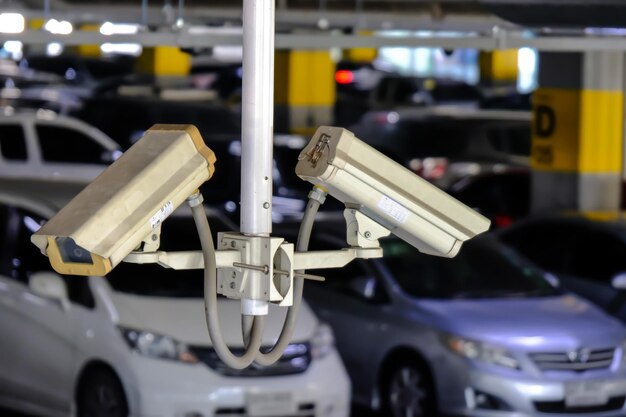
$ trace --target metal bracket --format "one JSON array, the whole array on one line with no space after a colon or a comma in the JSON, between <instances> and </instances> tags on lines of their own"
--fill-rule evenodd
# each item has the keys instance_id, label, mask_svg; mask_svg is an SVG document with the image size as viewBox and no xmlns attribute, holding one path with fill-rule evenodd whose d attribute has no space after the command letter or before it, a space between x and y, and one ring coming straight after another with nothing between
<instances>
[{"instance_id":1,"label":"metal bracket","mask_svg":"<svg viewBox=\"0 0 626 417\"><path fill-rule=\"evenodd\" d=\"M269 302L282 306L291 306L293 302L293 277L323 281L324 277L296 272L300 270L316 269L340 268L357 258L366 259L383 257L383 251L377 239L389 235L389 231L354 208L347 208L344 212L347 224L347 241L352 247L339 250L313 251L294 253L294 244L285 242L283 238L266 236L250 236L235 232L219 233L217 249L215 253L217 273L217 292L229 298ZM131 252L123 261L140 264L156 263L164 267L178 270L189 269L201 269L205 267L202 251L167 252L158 250L160 228L155 230L156 240L149 236L147 244L142 245L142 251ZM251 257L257 253L256 262Z\"/></svg>"},{"instance_id":2,"label":"metal bracket","mask_svg":"<svg viewBox=\"0 0 626 417\"><path fill-rule=\"evenodd\" d=\"M140 244L140 251L145 252L153 252L157 251L160 246L161 225L158 225L149 235L144 238Z\"/></svg>"},{"instance_id":3,"label":"metal bracket","mask_svg":"<svg viewBox=\"0 0 626 417\"><path fill-rule=\"evenodd\" d=\"M123 261L128 263L143 264L156 263L163 267L178 270L203 269L204 265L203 255L201 251L179 251L175 252L158 251L154 252L131 252ZM231 267L235 263L241 262L241 253L235 250L222 250L216 252L216 258L217 268Z\"/></svg>"},{"instance_id":4,"label":"metal bracket","mask_svg":"<svg viewBox=\"0 0 626 417\"><path fill-rule=\"evenodd\" d=\"M344 217L346 221L347 231L346 229L347 237L346 235L347 242L350 246L364 248L378 248L380 245L378 240L389 235L390 231L386 228L368 217L359 211L358 208L349 207L344 210Z\"/></svg>"},{"instance_id":5,"label":"metal bracket","mask_svg":"<svg viewBox=\"0 0 626 417\"><path fill-rule=\"evenodd\" d=\"M293 304L291 289L293 281L293 269L290 262L293 257L293 244L284 243L284 238L259 236L249 236L238 233L218 233L218 250L224 250L228 249L238 251L241 255L241 261L218 269L218 293L230 298L267 301L286 306ZM254 253L260 254L260 262L254 263L251 260ZM275 275L275 269L281 272Z\"/></svg>"}]
</instances>

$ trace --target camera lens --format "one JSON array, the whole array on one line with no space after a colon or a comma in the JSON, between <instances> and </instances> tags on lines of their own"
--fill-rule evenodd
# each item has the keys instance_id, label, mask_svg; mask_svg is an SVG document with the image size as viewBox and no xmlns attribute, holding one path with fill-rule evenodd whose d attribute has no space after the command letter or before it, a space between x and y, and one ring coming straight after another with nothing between
<instances>
[{"instance_id":1,"label":"camera lens","mask_svg":"<svg viewBox=\"0 0 626 417\"><path fill-rule=\"evenodd\" d=\"M56 241L62 258L65 263L69 263L92 264L92 258L90 252L79 246L76 243L72 238L66 237L57 237Z\"/></svg>"}]
</instances>

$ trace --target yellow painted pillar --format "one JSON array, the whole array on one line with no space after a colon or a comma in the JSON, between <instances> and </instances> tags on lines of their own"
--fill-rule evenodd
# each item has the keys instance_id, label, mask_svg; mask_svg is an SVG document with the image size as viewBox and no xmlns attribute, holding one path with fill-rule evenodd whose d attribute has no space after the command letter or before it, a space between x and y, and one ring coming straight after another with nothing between
<instances>
[{"instance_id":1,"label":"yellow painted pillar","mask_svg":"<svg viewBox=\"0 0 626 417\"><path fill-rule=\"evenodd\" d=\"M344 60L356 63L371 63L377 58L378 54L378 49L372 48L360 47L362 48L351 48L343 50L343 58ZM371 31L358 31L357 34L364 36L369 36L374 33Z\"/></svg>"},{"instance_id":2,"label":"yellow painted pillar","mask_svg":"<svg viewBox=\"0 0 626 417\"><path fill-rule=\"evenodd\" d=\"M333 123L333 107L335 102L336 90L334 77L335 65L328 51L277 51L275 58L275 113L276 117L275 130L307 135L312 135L318 126Z\"/></svg>"},{"instance_id":3,"label":"yellow painted pillar","mask_svg":"<svg viewBox=\"0 0 626 417\"><path fill-rule=\"evenodd\" d=\"M506 50L498 50L486 52L487 51L480 52L479 58L480 80L482 84L509 84L517 82L518 72L518 49L508 49Z\"/></svg>"},{"instance_id":4,"label":"yellow painted pillar","mask_svg":"<svg viewBox=\"0 0 626 417\"><path fill-rule=\"evenodd\" d=\"M137 62L137 71L140 73L161 76L181 76L188 75L191 67L191 58L189 54L182 52L179 48L170 46L160 46L156 47L148 47L144 48L142 53Z\"/></svg>"},{"instance_id":5,"label":"yellow painted pillar","mask_svg":"<svg viewBox=\"0 0 626 417\"><path fill-rule=\"evenodd\" d=\"M101 53L100 44L93 44L91 45L80 45L72 48L71 50L75 51L79 56L90 57L100 57ZM94 32L99 32L101 24L84 24L80 26L80 30Z\"/></svg>"},{"instance_id":6,"label":"yellow painted pillar","mask_svg":"<svg viewBox=\"0 0 626 417\"><path fill-rule=\"evenodd\" d=\"M603 210L617 210L620 205L623 159L624 125L624 103L623 84L624 54L612 52L554 53L540 53L539 89L533 95L533 129L531 163L533 171L532 206L535 211L554 209Z\"/></svg>"}]
</instances>

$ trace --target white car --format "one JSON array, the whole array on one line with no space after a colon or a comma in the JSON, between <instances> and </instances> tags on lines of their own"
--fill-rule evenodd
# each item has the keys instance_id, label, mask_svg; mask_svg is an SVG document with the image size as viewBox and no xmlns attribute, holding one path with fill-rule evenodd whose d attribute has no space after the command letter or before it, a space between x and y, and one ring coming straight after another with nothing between
<instances>
[{"instance_id":1,"label":"white car","mask_svg":"<svg viewBox=\"0 0 626 417\"><path fill-rule=\"evenodd\" d=\"M30 236L58 207L3 191L0 195L0 228L2 249L0 256L0 406L42 416L115 417L291 416L306 417L348 417L351 385L341 360L336 352L330 327L319 323L307 305L302 310L293 340L280 362L268 367L253 366L241 371L225 368L212 349L205 323L201 271L174 272L155 265L121 264L106 278L61 277L50 271L47 260L30 242ZM199 241L189 217L174 214L163 225L162 248L166 250L199 248ZM239 303L220 299L222 330L230 348L242 349ZM265 344L269 346L276 340L286 312L271 308ZM233 228L218 218L210 217L213 229Z\"/></svg>"},{"instance_id":2,"label":"white car","mask_svg":"<svg viewBox=\"0 0 626 417\"><path fill-rule=\"evenodd\" d=\"M99 130L77 119L58 115L53 112L45 110L33 111L7 108L0 112L0 177L7 178L36 179L87 182L91 181L105 169L107 165L122 155L120 145Z\"/></svg>"}]
</instances>

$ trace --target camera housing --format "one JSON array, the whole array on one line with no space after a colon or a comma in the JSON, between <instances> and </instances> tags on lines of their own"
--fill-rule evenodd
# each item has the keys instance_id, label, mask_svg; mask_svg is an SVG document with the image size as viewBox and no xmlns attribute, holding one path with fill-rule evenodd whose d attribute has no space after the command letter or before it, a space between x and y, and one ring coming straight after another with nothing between
<instances>
[{"instance_id":1,"label":"camera housing","mask_svg":"<svg viewBox=\"0 0 626 417\"><path fill-rule=\"evenodd\" d=\"M197 128L191 125L155 125L146 132L143 137L83 190L37 232L30 239L49 259L54 270L62 274L104 276L125 258L131 251L141 249L142 242L158 242L161 223L208 179L214 174L215 154L205 144Z\"/></svg>"},{"instance_id":2,"label":"camera housing","mask_svg":"<svg viewBox=\"0 0 626 417\"><path fill-rule=\"evenodd\" d=\"M316 132L309 143L300 154L295 173L301 178L321 187L348 207L359 211L424 253L444 257L454 257L460 249L463 242L489 229L490 221L473 210L357 138L347 129L322 125Z\"/></svg>"}]
</instances>

